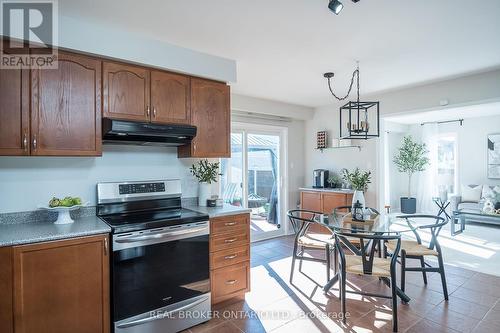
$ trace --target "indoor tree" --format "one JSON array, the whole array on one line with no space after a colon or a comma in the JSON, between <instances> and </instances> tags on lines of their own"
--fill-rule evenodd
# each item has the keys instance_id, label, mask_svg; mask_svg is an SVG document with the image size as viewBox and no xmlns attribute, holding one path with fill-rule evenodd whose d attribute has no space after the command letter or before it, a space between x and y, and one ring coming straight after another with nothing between
<instances>
[{"instance_id":1,"label":"indoor tree","mask_svg":"<svg viewBox=\"0 0 500 333\"><path fill-rule=\"evenodd\" d=\"M394 162L399 172L408 174L408 195L407 199L413 201L412 206L413 206L410 213L415 213L416 200L411 197L411 184L413 173L425 171L430 159L427 156L428 151L426 145L423 143L419 143L413 140L411 136L404 136L402 145L394 157ZM401 198L402 210L404 206L404 198Z\"/></svg>"}]
</instances>

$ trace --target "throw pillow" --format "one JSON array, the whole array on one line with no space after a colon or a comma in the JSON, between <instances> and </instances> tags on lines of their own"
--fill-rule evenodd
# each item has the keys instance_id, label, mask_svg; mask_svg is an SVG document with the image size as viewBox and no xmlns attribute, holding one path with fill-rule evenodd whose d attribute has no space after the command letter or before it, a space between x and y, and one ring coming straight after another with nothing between
<instances>
[{"instance_id":1,"label":"throw pillow","mask_svg":"<svg viewBox=\"0 0 500 333\"><path fill-rule=\"evenodd\" d=\"M465 201L470 202L479 202L481 198L482 190L483 186L479 185L475 187L466 186L462 185L461 188L461 193L462 201L465 202Z\"/></svg>"},{"instance_id":2,"label":"throw pillow","mask_svg":"<svg viewBox=\"0 0 500 333\"><path fill-rule=\"evenodd\" d=\"M484 184L481 197L484 199L489 199L494 203L495 203L499 200L497 198L500 194L500 187L499 185L495 186L491 186L485 185Z\"/></svg>"}]
</instances>

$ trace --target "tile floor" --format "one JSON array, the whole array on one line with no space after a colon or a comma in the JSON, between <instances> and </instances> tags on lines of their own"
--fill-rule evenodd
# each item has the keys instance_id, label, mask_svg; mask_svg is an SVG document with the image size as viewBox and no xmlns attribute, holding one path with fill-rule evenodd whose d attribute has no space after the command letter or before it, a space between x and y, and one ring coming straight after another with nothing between
<instances>
[{"instance_id":1,"label":"tile floor","mask_svg":"<svg viewBox=\"0 0 500 333\"><path fill-rule=\"evenodd\" d=\"M243 332L248 333L271 332L280 333L307 332L392 332L390 300L370 298L348 293L347 308L349 314L347 325L343 326L339 318L340 308L335 285L328 295L324 295L320 287L326 280L325 266L320 263L304 262L303 271L306 275L295 272L293 284L289 283L289 277L293 237L282 237L252 244L251 292L246 295L245 300L220 305L215 307L218 317L185 331L192 333L206 333ZM421 273L407 273L407 294L413 299L408 305L398 303L399 331L424 333L445 332L483 332L487 333L500 332L500 277L475 272L447 265L446 272L450 296L448 302L444 302L439 276L434 273L429 274L428 286L423 285ZM350 288L380 293L385 291L389 294L389 289L375 278L355 276L350 275L348 279Z\"/></svg>"}]
</instances>

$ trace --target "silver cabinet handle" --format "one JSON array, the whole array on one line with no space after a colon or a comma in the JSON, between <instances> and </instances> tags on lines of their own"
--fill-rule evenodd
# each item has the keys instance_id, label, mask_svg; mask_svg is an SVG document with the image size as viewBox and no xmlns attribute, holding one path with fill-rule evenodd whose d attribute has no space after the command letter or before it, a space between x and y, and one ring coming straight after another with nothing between
<instances>
[{"instance_id":1,"label":"silver cabinet handle","mask_svg":"<svg viewBox=\"0 0 500 333\"><path fill-rule=\"evenodd\" d=\"M153 111L153 117L156 118L156 113L157 115L156 109L154 106Z\"/></svg>"},{"instance_id":2,"label":"silver cabinet handle","mask_svg":"<svg viewBox=\"0 0 500 333\"><path fill-rule=\"evenodd\" d=\"M234 238L230 239L225 239L224 242L227 243L232 243L236 241L237 239L238 238Z\"/></svg>"},{"instance_id":3,"label":"silver cabinet handle","mask_svg":"<svg viewBox=\"0 0 500 333\"><path fill-rule=\"evenodd\" d=\"M28 149L28 143L27 136L26 132L24 132L23 141L23 147L26 152Z\"/></svg>"},{"instance_id":4,"label":"silver cabinet handle","mask_svg":"<svg viewBox=\"0 0 500 333\"><path fill-rule=\"evenodd\" d=\"M36 150L37 148L37 139L36 134L34 134L33 143L33 149Z\"/></svg>"},{"instance_id":5,"label":"silver cabinet handle","mask_svg":"<svg viewBox=\"0 0 500 333\"><path fill-rule=\"evenodd\" d=\"M234 279L232 280L228 280L224 283L227 285L233 285L239 280Z\"/></svg>"},{"instance_id":6,"label":"silver cabinet handle","mask_svg":"<svg viewBox=\"0 0 500 333\"><path fill-rule=\"evenodd\" d=\"M147 117L150 117L150 109L149 104L146 108L146 111Z\"/></svg>"},{"instance_id":7,"label":"silver cabinet handle","mask_svg":"<svg viewBox=\"0 0 500 333\"><path fill-rule=\"evenodd\" d=\"M104 253L107 257L108 253L108 241L107 236L104 240Z\"/></svg>"},{"instance_id":8,"label":"silver cabinet handle","mask_svg":"<svg viewBox=\"0 0 500 333\"><path fill-rule=\"evenodd\" d=\"M228 260L233 259L237 257L237 254L232 254L234 255L229 255L224 257L225 260Z\"/></svg>"},{"instance_id":9,"label":"silver cabinet handle","mask_svg":"<svg viewBox=\"0 0 500 333\"><path fill-rule=\"evenodd\" d=\"M236 222L229 222L225 223L225 226L232 226L236 225Z\"/></svg>"}]
</instances>

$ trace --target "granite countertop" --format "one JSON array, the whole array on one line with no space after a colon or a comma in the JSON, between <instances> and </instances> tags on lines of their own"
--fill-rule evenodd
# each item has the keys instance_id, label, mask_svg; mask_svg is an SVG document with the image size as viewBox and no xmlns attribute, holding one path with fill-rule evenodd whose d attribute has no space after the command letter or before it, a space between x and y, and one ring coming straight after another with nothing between
<instances>
[{"instance_id":1,"label":"granite countertop","mask_svg":"<svg viewBox=\"0 0 500 333\"><path fill-rule=\"evenodd\" d=\"M355 192L351 189L330 188L320 188L306 187L302 187L298 189L300 190L307 191L330 192L335 193L340 193L351 194Z\"/></svg>"},{"instance_id":2,"label":"granite countertop","mask_svg":"<svg viewBox=\"0 0 500 333\"><path fill-rule=\"evenodd\" d=\"M196 205L186 205L184 208L193 210L201 213L208 214L210 218L224 216L250 213L251 209L235 206L230 205L225 203L222 207L204 207Z\"/></svg>"},{"instance_id":3,"label":"granite countertop","mask_svg":"<svg viewBox=\"0 0 500 333\"><path fill-rule=\"evenodd\" d=\"M86 214L75 217L75 222L71 224L61 225L57 225L53 223L54 217L45 213L38 214L34 212L13 213L7 214L0 214L0 247L5 246L17 245L56 240L66 239L91 235L109 233L111 232L110 227L96 216L94 208L94 215Z\"/></svg>"}]
</instances>

